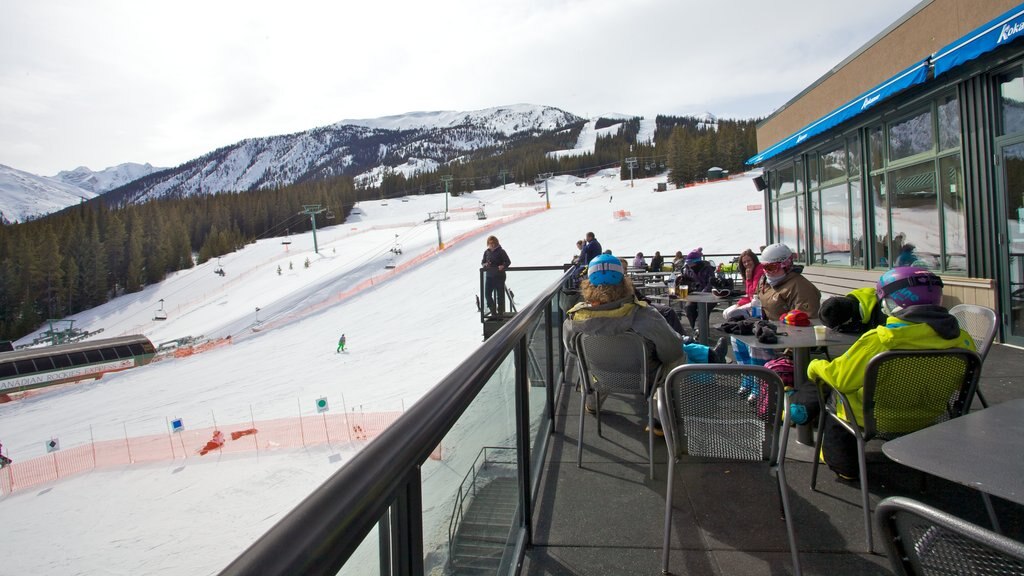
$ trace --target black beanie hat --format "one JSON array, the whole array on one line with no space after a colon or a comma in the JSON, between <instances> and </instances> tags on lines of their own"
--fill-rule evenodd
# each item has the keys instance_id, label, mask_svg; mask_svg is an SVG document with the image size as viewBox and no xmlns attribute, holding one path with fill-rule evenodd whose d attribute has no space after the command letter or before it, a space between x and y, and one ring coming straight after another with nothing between
<instances>
[{"instance_id":1,"label":"black beanie hat","mask_svg":"<svg viewBox=\"0 0 1024 576\"><path fill-rule=\"evenodd\" d=\"M834 296L826 300L822 304L819 311L819 316L823 323L830 328L835 329L852 320L859 321L859 302L854 298L847 296Z\"/></svg>"}]
</instances>

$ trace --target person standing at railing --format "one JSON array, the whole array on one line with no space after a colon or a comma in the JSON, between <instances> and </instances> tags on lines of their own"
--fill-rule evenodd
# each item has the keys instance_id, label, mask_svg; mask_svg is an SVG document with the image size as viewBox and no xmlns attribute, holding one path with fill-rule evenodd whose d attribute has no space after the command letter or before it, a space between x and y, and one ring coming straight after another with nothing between
<instances>
[{"instance_id":1,"label":"person standing at railing","mask_svg":"<svg viewBox=\"0 0 1024 576\"><path fill-rule=\"evenodd\" d=\"M492 235L487 238L487 248L483 255L481 264L485 271L485 285L486 301L488 309L488 316L503 317L505 310L505 289L506 269L510 264L510 259L496 237Z\"/></svg>"},{"instance_id":2,"label":"person standing at railing","mask_svg":"<svg viewBox=\"0 0 1024 576\"><path fill-rule=\"evenodd\" d=\"M603 250L601 244L596 238L594 232L587 232L585 236L585 241L580 256L580 264L587 267L592 259L602 254Z\"/></svg>"}]
</instances>

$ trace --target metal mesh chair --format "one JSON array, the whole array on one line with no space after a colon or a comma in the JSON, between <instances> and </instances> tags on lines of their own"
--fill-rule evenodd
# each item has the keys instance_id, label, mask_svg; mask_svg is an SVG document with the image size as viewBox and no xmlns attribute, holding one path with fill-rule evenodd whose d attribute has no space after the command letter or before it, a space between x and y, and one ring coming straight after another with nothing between
<instances>
[{"instance_id":1,"label":"metal mesh chair","mask_svg":"<svg viewBox=\"0 0 1024 576\"><path fill-rule=\"evenodd\" d=\"M1024 575L1024 544L911 499L902 497L891 497L881 501L874 516L885 541L890 562L896 575L934 575L983 576Z\"/></svg>"},{"instance_id":2,"label":"metal mesh chair","mask_svg":"<svg viewBox=\"0 0 1024 576\"><path fill-rule=\"evenodd\" d=\"M978 305L960 304L950 308L949 313L957 319L960 328L968 332L974 340L977 351L983 363L998 332L999 325L995 311L990 308ZM976 394L983 407L989 407L979 387Z\"/></svg>"},{"instance_id":3,"label":"metal mesh chair","mask_svg":"<svg viewBox=\"0 0 1024 576\"><path fill-rule=\"evenodd\" d=\"M857 446L862 503L868 553L873 548L866 460L866 442L876 438L886 441L961 415L967 412L976 387L981 365L981 357L973 351L955 348L943 350L891 350L877 355L869 362L865 372L862 394L863 404L863 422L857 422L847 396L833 388L826 402L823 383L818 384L825 413L820 417L815 448L815 455L821 454L825 419L832 418L855 436ZM815 489L819 460L816 456L812 467L811 488ZM843 418L837 413L840 404L843 409Z\"/></svg>"},{"instance_id":4,"label":"metal mesh chair","mask_svg":"<svg viewBox=\"0 0 1024 576\"><path fill-rule=\"evenodd\" d=\"M663 559L663 573L668 574L675 465L683 455L738 461L766 462L776 468L781 508L785 521L795 574L801 573L785 475L785 456L790 424L787 410L783 420L784 385L777 373L760 366L741 365L699 364L678 367L671 371L656 394L658 411L664 428L669 454L665 515ZM735 391L742 385L759 391L758 401L752 404Z\"/></svg>"},{"instance_id":5,"label":"metal mesh chair","mask_svg":"<svg viewBox=\"0 0 1024 576\"><path fill-rule=\"evenodd\" d=\"M646 406L647 412L649 474L654 479L653 446L653 409L650 399L652 382L648 382L648 345L646 340L638 334L630 332L611 335L578 334L573 341L579 367L581 397L577 465L582 468L583 439L587 396L593 394L596 414L598 435L601 436L601 404L608 395L631 395L642 399Z\"/></svg>"}]
</instances>

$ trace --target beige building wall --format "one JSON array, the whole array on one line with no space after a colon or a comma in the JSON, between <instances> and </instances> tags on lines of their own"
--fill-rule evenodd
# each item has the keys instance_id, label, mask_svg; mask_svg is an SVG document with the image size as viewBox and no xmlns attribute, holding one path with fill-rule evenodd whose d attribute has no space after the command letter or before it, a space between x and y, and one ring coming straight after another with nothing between
<instances>
[{"instance_id":1,"label":"beige building wall","mask_svg":"<svg viewBox=\"0 0 1024 576\"><path fill-rule=\"evenodd\" d=\"M889 29L766 119L757 129L758 150L762 151L899 72L1021 3L1020 0L924 0Z\"/></svg>"}]
</instances>

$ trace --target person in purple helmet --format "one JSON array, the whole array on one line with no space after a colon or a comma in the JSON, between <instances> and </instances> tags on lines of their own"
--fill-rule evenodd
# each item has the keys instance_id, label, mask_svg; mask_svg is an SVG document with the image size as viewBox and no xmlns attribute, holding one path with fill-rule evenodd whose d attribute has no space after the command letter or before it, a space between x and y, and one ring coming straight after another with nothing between
<instances>
[{"instance_id":1,"label":"person in purple helmet","mask_svg":"<svg viewBox=\"0 0 1024 576\"><path fill-rule=\"evenodd\" d=\"M876 284L876 294L886 318L885 325L867 331L842 355L830 361L819 359L813 360L808 367L808 378L820 384L827 383L848 396L855 420L863 422L863 398L864 376L868 362L877 354L890 350L928 350L958 348L976 350L975 344L969 333L961 329L956 319L941 305L943 283L940 277L926 269L914 267L898 267L885 272ZM824 428L823 455L825 463L843 480L853 480L858 477L859 469L855 437L840 424L828 418ZM840 406L839 417L847 418Z\"/></svg>"}]
</instances>

